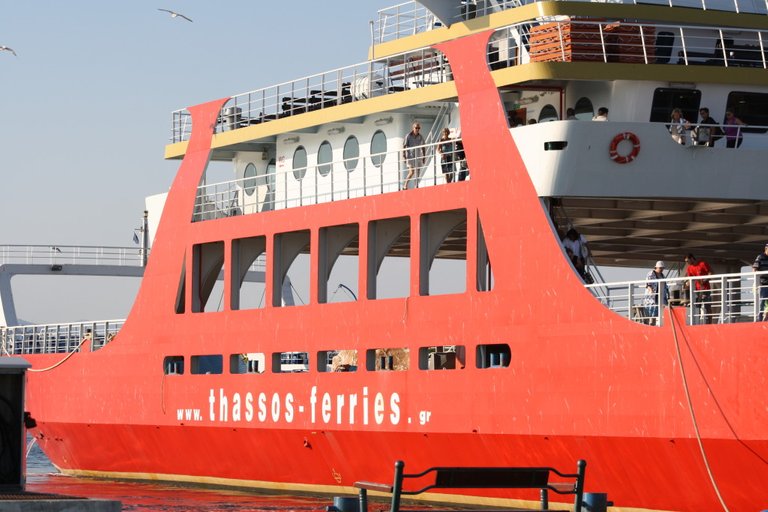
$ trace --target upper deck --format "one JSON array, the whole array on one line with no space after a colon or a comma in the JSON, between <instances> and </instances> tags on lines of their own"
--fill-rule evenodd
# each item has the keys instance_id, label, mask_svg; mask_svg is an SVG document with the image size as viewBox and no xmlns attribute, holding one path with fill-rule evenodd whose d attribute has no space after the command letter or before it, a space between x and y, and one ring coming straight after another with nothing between
<instances>
[{"instance_id":1,"label":"upper deck","mask_svg":"<svg viewBox=\"0 0 768 512\"><path fill-rule=\"evenodd\" d=\"M497 86L560 83L570 80L662 80L678 82L763 84L766 56L765 3L719 2L713 6L729 12L713 11L709 3L683 9L643 4L601 4L580 2L539 2L531 3L495 2L477 6L488 15L445 27L427 24L427 16L413 3L380 12L371 60L232 96L221 112L213 143L214 159L231 159L232 153L281 133L297 132L322 123L348 120L363 116L438 101L456 98L449 62L433 44L493 28L487 55ZM166 158L181 158L192 128L188 110L180 109L172 113L171 143L166 149Z\"/></svg>"}]
</instances>

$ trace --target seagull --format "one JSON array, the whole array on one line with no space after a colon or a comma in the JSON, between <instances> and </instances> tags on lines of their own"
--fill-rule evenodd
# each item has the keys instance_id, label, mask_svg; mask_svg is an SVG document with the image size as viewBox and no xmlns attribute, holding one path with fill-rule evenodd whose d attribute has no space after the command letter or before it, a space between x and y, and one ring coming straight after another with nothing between
<instances>
[{"instance_id":1,"label":"seagull","mask_svg":"<svg viewBox=\"0 0 768 512\"><path fill-rule=\"evenodd\" d=\"M16 52L11 48L4 45L0 45L0 51L6 51L10 52L15 56L17 56Z\"/></svg>"},{"instance_id":2,"label":"seagull","mask_svg":"<svg viewBox=\"0 0 768 512\"><path fill-rule=\"evenodd\" d=\"M178 18L176 17L182 18L190 22L194 21L193 20L186 16L180 13L175 12L171 10L160 8L157 10L169 13L172 18Z\"/></svg>"}]
</instances>

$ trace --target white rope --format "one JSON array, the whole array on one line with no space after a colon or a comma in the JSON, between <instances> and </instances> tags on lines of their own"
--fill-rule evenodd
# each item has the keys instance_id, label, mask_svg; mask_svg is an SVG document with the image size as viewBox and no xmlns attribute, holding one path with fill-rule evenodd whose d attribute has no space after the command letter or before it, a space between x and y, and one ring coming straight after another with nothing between
<instances>
[{"instance_id":1,"label":"white rope","mask_svg":"<svg viewBox=\"0 0 768 512\"><path fill-rule=\"evenodd\" d=\"M76 348L61 360L49 367L40 369L36 369L32 368L28 369L29 372L43 372L48 371L54 369L59 366L65 362L76 353L85 342L93 338L86 336L80 342Z\"/></svg>"}]
</instances>

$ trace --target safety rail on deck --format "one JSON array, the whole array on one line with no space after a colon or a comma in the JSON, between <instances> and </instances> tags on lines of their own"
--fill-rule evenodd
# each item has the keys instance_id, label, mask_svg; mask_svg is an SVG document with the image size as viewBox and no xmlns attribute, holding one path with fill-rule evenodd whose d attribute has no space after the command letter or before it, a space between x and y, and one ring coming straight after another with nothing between
<instances>
[{"instance_id":1,"label":"safety rail on deck","mask_svg":"<svg viewBox=\"0 0 768 512\"><path fill-rule=\"evenodd\" d=\"M686 307L688 325L723 323L752 322L760 320L759 277L767 272L747 272L694 277L684 277L650 280L629 281L586 285L596 298L612 311L638 322L651 325L662 325L664 307L669 306ZM648 284L655 284L656 292L650 289Z\"/></svg>"},{"instance_id":2,"label":"safety rail on deck","mask_svg":"<svg viewBox=\"0 0 768 512\"><path fill-rule=\"evenodd\" d=\"M495 30L488 48L488 60L493 70L534 62L590 62L768 68L768 30L740 29L736 31L731 27L674 25L661 23L645 24L607 21L566 19L548 21L522 22ZM215 128L217 132L233 130L369 98L427 86L453 80L449 64L442 53L429 47L418 50L345 67L233 96L224 106ZM172 112L172 143L188 140L191 133L191 117L186 108Z\"/></svg>"},{"instance_id":3,"label":"safety rail on deck","mask_svg":"<svg viewBox=\"0 0 768 512\"><path fill-rule=\"evenodd\" d=\"M290 169L258 177L252 177L199 186L192 221L200 221L335 201L400 191L408 170L400 148L389 152L335 161L302 168ZM439 156L435 158L438 143L414 147L413 151L424 151L418 179L409 183L409 188L430 186L447 183L447 176L443 174ZM451 176L457 180L469 177L463 148L448 152L452 156L454 171ZM262 200L247 200L260 195ZM334 167L342 172L333 172ZM263 192L255 193L260 187ZM278 181L280 191L276 192ZM458 143L462 139L452 139Z\"/></svg>"},{"instance_id":4,"label":"safety rail on deck","mask_svg":"<svg viewBox=\"0 0 768 512\"><path fill-rule=\"evenodd\" d=\"M44 264L48 265L63 264L106 265L129 266L143 266L143 249L136 247L82 246L52 245L0 245L0 264Z\"/></svg>"},{"instance_id":5,"label":"safety rail on deck","mask_svg":"<svg viewBox=\"0 0 768 512\"><path fill-rule=\"evenodd\" d=\"M442 23L427 9L417 2L413 1L395 5L378 11L374 27L373 39L376 45L442 27ZM742 13L768 14L768 5L765 1L745 0L652 0L648 1L628 0L612 0L613 3L655 5L692 8ZM494 13L533 3L538 0L469 0L458 6L447 23L452 23L464 21ZM585 1L583 0L558 0L562 1Z\"/></svg>"},{"instance_id":6,"label":"safety rail on deck","mask_svg":"<svg viewBox=\"0 0 768 512\"><path fill-rule=\"evenodd\" d=\"M124 319L69 323L15 326L7 327L0 327L0 356L14 356L28 354L53 353L66 353L83 350L83 346L90 340L90 351L98 350L115 338L125 321Z\"/></svg>"},{"instance_id":7,"label":"safety rail on deck","mask_svg":"<svg viewBox=\"0 0 768 512\"><path fill-rule=\"evenodd\" d=\"M404 90L448 81L450 72L446 59L441 52L430 48L418 50L332 70L291 81L235 95L224 105L215 130L221 132L264 123L296 115L319 110ZM191 130L191 118L186 108L173 112L172 143L188 140Z\"/></svg>"}]
</instances>

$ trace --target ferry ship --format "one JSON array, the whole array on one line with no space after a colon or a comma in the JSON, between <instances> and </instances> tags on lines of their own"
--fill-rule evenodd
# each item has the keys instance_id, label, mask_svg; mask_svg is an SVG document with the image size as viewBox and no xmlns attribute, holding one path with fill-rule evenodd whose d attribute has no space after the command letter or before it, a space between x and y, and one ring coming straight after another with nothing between
<instances>
[{"instance_id":1,"label":"ferry ship","mask_svg":"<svg viewBox=\"0 0 768 512\"><path fill-rule=\"evenodd\" d=\"M359 479L388 481L397 458L414 469L438 465L573 466L578 458L587 460L586 491L608 492L616 510L694 511L709 510L752 511L768 507L768 323L761 322L761 275L750 267L767 243L768 192L761 187L768 150L768 27L764 2L712 0L658 3L500 0L422 0L381 10L372 26L372 43L364 62L174 111L166 158L182 160L169 193L149 199L140 290L126 320L34 326L16 326L5 294L1 353L30 361L27 404L31 433L57 468L71 475L159 480L341 494ZM536 507L538 493L512 490L466 490L426 497L437 501ZM561 240L573 228L588 240L588 272L577 272ZM711 265L713 274L687 277L682 261L690 253ZM633 279L612 283L601 277L607 267L623 268ZM207 173L218 165L234 170L233 179L216 183ZM645 275L661 259L667 271L650 287ZM78 261L58 260L49 270L67 272ZM421 138L407 137L416 124L423 128ZM11 256L0 269L7 284ZM688 121L672 122L674 108ZM452 140L438 140L445 128Z\"/></svg>"}]
</instances>

